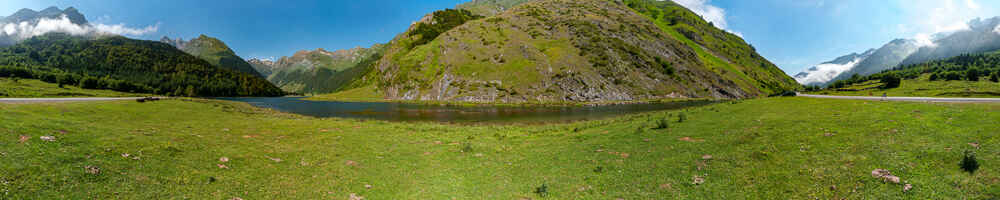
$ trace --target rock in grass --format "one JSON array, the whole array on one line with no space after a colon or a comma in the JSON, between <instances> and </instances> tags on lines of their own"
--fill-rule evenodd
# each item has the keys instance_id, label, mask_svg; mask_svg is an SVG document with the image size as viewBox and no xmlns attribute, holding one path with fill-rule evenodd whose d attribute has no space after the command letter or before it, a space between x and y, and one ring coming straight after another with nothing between
<instances>
[{"instance_id":1,"label":"rock in grass","mask_svg":"<svg viewBox=\"0 0 1000 200\"><path fill-rule=\"evenodd\" d=\"M350 193L349 198L349 200L364 200L364 197L356 194L354 193Z\"/></svg>"},{"instance_id":2,"label":"rock in grass","mask_svg":"<svg viewBox=\"0 0 1000 200\"><path fill-rule=\"evenodd\" d=\"M44 141L52 142L56 140L57 139L53 136L40 136L40 139Z\"/></svg>"},{"instance_id":3,"label":"rock in grass","mask_svg":"<svg viewBox=\"0 0 1000 200\"><path fill-rule=\"evenodd\" d=\"M896 176L892 175L890 171L883 169L876 169L871 172L872 177L878 178L884 181L885 182L890 182L895 183L897 184L901 182L900 178Z\"/></svg>"},{"instance_id":4,"label":"rock in grass","mask_svg":"<svg viewBox=\"0 0 1000 200\"><path fill-rule=\"evenodd\" d=\"M705 178L700 176L695 175L693 178L693 180L692 184L697 185L703 184L705 182Z\"/></svg>"},{"instance_id":5,"label":"rock in grass","mask_svg":"<svg viewBox=\"0 0 1000 200\"><path fill-rule=\"evenodd\" d=\"M85 172L89 174L93 174L95 175L100 174L100 168L95 166L85 166Z\"/></svg>"},{"instance_id":6,"label":"rock in grass","mask_svg":"<svg viewBox=\"0 0 1000 200\"><path fill-rule=\"evenodd\" d=\"M222 157L218 160L221 162L229 162L229 158L225 157Z\"/></svg>"},{"instance_id":7,"label":"rock in grass","mask_svg":"<svg viewBox=\"0 0 1000 200\"><path fill-rule=\"evenodd\" d=\"M904 187L903 191L906 192L912 189L914 187L910 184L906 184Z\"/></svg>"}]
</instances>

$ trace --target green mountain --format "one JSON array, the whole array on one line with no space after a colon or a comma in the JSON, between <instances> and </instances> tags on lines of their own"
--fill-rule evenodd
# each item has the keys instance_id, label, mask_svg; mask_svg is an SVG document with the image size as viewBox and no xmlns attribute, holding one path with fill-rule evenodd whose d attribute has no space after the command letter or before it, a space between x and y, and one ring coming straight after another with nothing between
<instances>
[{"instance_id":1,"label":"green mountain","mask_svg":"<svg viewBox=\"0 0 1000 200\"><path fill-rule=\"evenodd\" d=\"M423 18L393 40L371 74L361 83L372 85L388 99L489 102L568 102L618 101L668 98L741 98L765 96L801 87L774 65L757 54L754 49L737 36L716 28L688 10L674 3L646 0L611 1L599 0L540 0L519 4L492 17L483 17L466 10L447 10L435 12ZM475 1L475 3L508 1Z\"/></svg>"},{"instance_id":2,"label":"green mountain","mask_svg":"<svg viewBox=\"0 0 1000 200\"><path fill-rule=\"evenodd\" d=\"M51 33L32 38L10 47L0 49L0 66L4 65L0 75L12 75L80 86L89 89L110 89L119 91L165 95L192 96L279 96L285 94L280 89L256 75L224 68L216 67L205 61L181 51L174 47L160 42L129 39L121 36L113 36L93 38L77 37L66 34Z\"/></svg>"},{"instance_id":3,"label":"green mountain","mask_svg":"<svg viewBox=\"0 0 1000 200\"><path fill-rule=\"evenodd\" d=\"M205 35L201 35L198 37L187 42L180 38L173 40L167 37L163 37L160 41L172 45L185 52L207 61L211 64L215 66L227 68L256 75L261 77L265 77L256 70L248 63L244 59L240 57L223 42L217 38L209 37Z\"/></svg>"},{"instance_id":4,"label":"green mountain","mask_svg":"<svg viewBox=\"0 0 1000 200\"><path fill-rule=\"evenodd\" d=\"M371 71L373 63L381 57L385 45L377 44L368 49L359 47L345 50L339 50L331 52L321 49L310 51L300 51L289 57L283 57L277 61L267 61L252 58L249 62L254 68L268 75L268 80L286 91L305 94L320 93L329 93L339 91L346 88L349 84Z\"/></svg>"}]
</instances>

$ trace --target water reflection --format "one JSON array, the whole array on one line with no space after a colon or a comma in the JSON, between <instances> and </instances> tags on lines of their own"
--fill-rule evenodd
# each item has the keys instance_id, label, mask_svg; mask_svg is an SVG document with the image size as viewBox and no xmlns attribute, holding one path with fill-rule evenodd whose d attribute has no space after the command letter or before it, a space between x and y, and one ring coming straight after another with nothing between
<instances>
[{"instance_id":1,"label":"water reflection","mask_svg":"<svg viewBox=\"0 0 1000 200\"><path fill-rule=\"evenodd\" d=\"M390 121L426 121L466 123L471 122L504 123L516 122L521 123L541 123L564 122L599 119L633 113L677 109L714 103L710 101L693 101L662 103L609 105L591 106L454 106L377 102L345 102L311 101L302 100L301 97L277 97L273 98L221 98L227 100L245 102L256 107L267 108L285 112L317 117L330 117L383 120Z\"/></svg>"}]
</instances>

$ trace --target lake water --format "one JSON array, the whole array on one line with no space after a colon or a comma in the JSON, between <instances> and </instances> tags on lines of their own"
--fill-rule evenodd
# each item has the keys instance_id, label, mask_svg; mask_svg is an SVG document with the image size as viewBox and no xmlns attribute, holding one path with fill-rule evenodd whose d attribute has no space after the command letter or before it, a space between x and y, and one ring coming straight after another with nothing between
<instances>
[{"instance_id":1,"label":"lake water","mask_svg":"<svg viewBox=\"0 0 1000 200\"><path fill-rule=\"evenodd\" d=\"M628 114L653 111L680 109L689 107L707 105L715 102L709 101L694 101L663 103L633 104L606 105L596 106L459 106L429 105L382 102L350 102L312 101L302 100L302 97L276 97L272 98L220 98L226 100L244 102L257 107L273 109L278 111L316 117L330 117L395 121L425 121L471 123L542 123L565 122L600 119Z\"/></svg>"}]
</instances>

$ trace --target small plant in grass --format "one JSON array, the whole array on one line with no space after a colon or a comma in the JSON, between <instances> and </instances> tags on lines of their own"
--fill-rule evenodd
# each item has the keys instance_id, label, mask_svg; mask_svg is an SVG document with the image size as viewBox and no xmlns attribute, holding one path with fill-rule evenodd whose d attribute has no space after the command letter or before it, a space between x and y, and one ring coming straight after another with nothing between
<instances>
[{"instance_id":1,"label":"small plant in grass","mask_svg":"<svg viewBox=\"0 0 1000 200\"><path fill-rule=\"evenodd\" d=\"M461 151L462 152L472 152L473 150L473 149L471 145L472 144L466 143L463 147Z\"/></svg>"},{"instance_id":2,"label":"small plant in grass","mask_svg":"<svg viewBox=\"0 0 1000 200\"><path fill-rule=\"evenodd\" d=\"M960 167L965 171L970 173L971 174L978 170L979 166L980 166L975 156L975 153L967 150L964 154L964 157L960 164Z\"/></svg>"},{"instance_id":3,"label":"small plant in grass","mask_svg":"<svg viewBox=\"0 0 1000 200\"><path fill-rule=\"evenodd\" d=\"M540 187L535 188L535 189L534 193L542 197L548 196L547 195L547 185L543 183Z\"/></svg>"},{"instance_id":4,"label":"small plant in grass","mask_svg":"<svg viewBox=\"0 0 1000 200\"><path fill-rule=\"evenodd\" d=\"M679 113L678 118L678 123L682 123L687 120L686 117L687 116L683 113Z\"/></svg>"},{"instance_id":5,"label":"small plant in grass","mask_svg":"<svg viewBox=\"0 0 1000 200\"><path fill-rule=\"evenodd\" d=\"M598 166L593 170L595 173L599 173L603 172L603 168L604 169L602 166Z\"/></svg>"},{"instance_id":6,"label":"small plant in grass","mask_svg":"<svg viewBox=\"0 0 1000 200\"><path fill-rule=\"evenodd\" d=\"M669 128L669 120L665 118L663 119L661 119L657 120L653 129L665 129Z\"/></svg>"}]
</instances>

